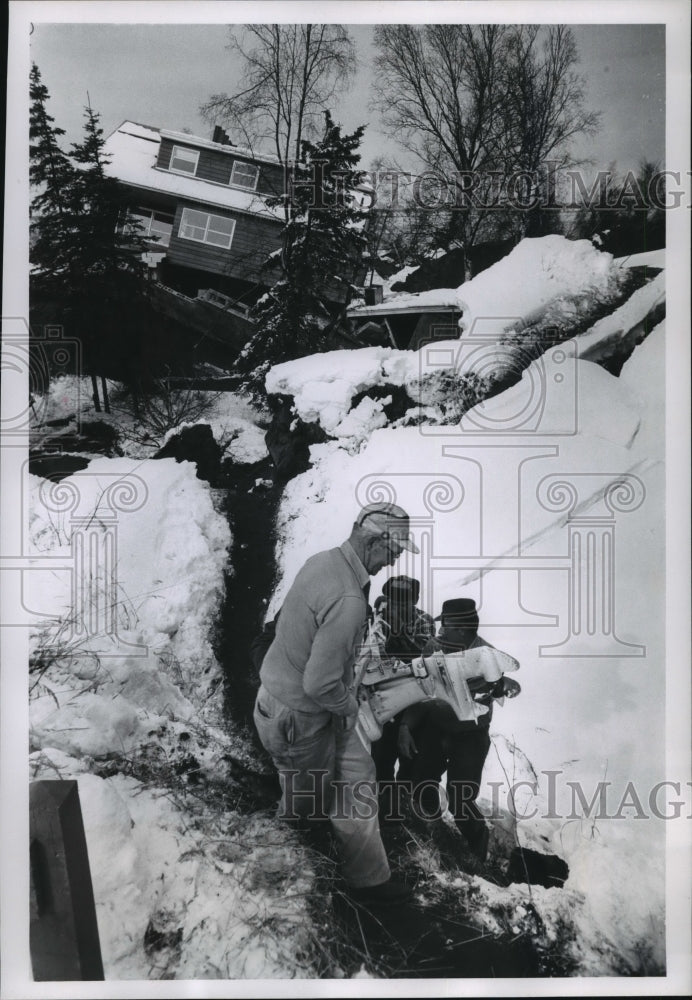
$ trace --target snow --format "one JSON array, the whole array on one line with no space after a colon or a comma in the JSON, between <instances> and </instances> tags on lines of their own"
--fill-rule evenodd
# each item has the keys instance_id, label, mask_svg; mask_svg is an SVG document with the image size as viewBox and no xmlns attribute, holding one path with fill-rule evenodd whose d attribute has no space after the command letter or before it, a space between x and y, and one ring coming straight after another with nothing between
<instances>
[{"instance_id":1,"label":"snow","mask_svg":"<svg viewBox=\"0 0 692 1000\"><path fill-rule=\"evenodd\" d=\"M571 869L564 890L532 888L534 902L549 935L567 924L573 934L572 953L579 975L617 975L665 966L665 824L651 804L651 792L665 776L664 688L664 468L661 458L664 387L664 328L662 323L635 350L619 378L580 356L635 326L661 299L664 283L657 278L584 334L537 357L514 386L469 410L457 426L436 427L424 422L418 426L381 426L381 410L369 396L336 424L335 405L342 414L348 398L372 385L413 384L421 369L416 353L380 348L318 356L270 370L267 387L294 396L297 415L319 421L334 439L311 448L312 468L288 483L278 515L279 581L268 612L275 611L306 558L347 538L359 505L378 499L394 500L408 510L422 556L406 555L372 581L375 598L389 573L408 573L423 581L421 607L436 614L446 598L472 596L479 604L482 636L521 661L522 694L497 709L490 728L494 746L486 765L480 805L493 819L495 843L557 853ZM599 298L613 279L613 259L590 246L551 237L524 245L463 288L465 331L492 311L490 338L505 335L508 318L527 317L548 303L576 293ZM569 573L583 581L590 572L586 547L570 561L569 539L583 523L583 531L610 536L618 556L603 570L611 581L613 626L595 643L596 627L580 630L570 616ZM527 896L527 886L502 890L478 879L483 901L506 909ZM606 814L587 809L602 780L609 783ZM520 780L516 819L511 816L507 788ZM449 355L447 371L457 363L459 344L435 344ZM613 509L608 485L623 483ZM551 481L570 483L550 492Z\"/></svg>"},{"instance_id":2,"label":"snow","mask_svg":"<svg viewBox=\"0 0 692 1000\"><path fill-rule=\"evenodd\" d=\"M184 673L200 666L203 670L215 662L208 639L203 638L219 604L231 535L224 519L215 512L207 486L197 479L195 465L168 459L139 461L101 458L91 461L85 470L62 481L55 489L55 495L74 491L79 500L77 508L70 515L50 510L54 496L47 481L31 477L31 537L35 546L45 551L46 540L51 541L50 554L69 556L73 519L94 514L94 530L104 537L114 511L110 508L108 490L132 483L142 508L115 514L118 531L115 558L117 566L117 594L111 595L105 576L98 579L98 596L117 601L115 612L121 630L132 631L133 617L138 623L136 642L143 642L153 649L161 643L180 661ZM38 612L70 610L73 601L67 572L43 582L35 598ZM98 653L107 648L107 635L100 635ZM190 615L189 604L198 610Z\"/></svg>"},{"instance_id":3,"label":"snow","mask_svg":"<svg viewBox=\"0 0 692 1000\"><path fill-rule=\"evenodd\" d=\"M661 272L650 282L635 291L629 299L620 307L594 324L589 330L579 336L576 347L580 356L596 360L605 355L631 332L636 325L641 323L650 311L665 301L665 272ZM641 330L640 339L644 337L645 331Z\"/></svg>"},{"instance_id":4,"label":"snow","mask_svg":"<svg viewBox=\"0 0 692 1000\"><path fill-rule=\"evenodd\" d=\"M424 312L428 310L434 311L459 309L459 297L457 289L450 289L439 288L420 292L395 292L389 291L383 295L383 302L378 304L355 306L348 310L348 316L356 318L377 315L388 315L400 312Z\"/></svg>"},{"instance_id":5,"label":"snow","mask_svg":"<svg viewBox=\"0 0 692 1000\"><path fill-rule=\"evenodd\" d=\"M248 396L226 391L200 390L172 390L173 401L192 395L191 405L199 415L193 419L186 419L186 406L180 405L180 420L167 431L161 430L145 417L139 420L135 418L130 400L119 383L107 380L112 413L96 413L93 409L91 379L59 374L51 380L46 392L34 397L34 412L32 422L32 447L50 449L52 435L74 432L85 422L102 421L118 431L118 446L125 456L136 458L150 458L171 438L185 428L201 424L209 425L215 440L223 450L223 456L239 464L255 464L268 456L262 424L268 424L268 415L257 410ZM46 426L48 421L65 421L64 425L57 427Z\"/></svg>"},{"instance_id":6,"label":"snow","mask_svg":"<svg viewBox=\"0 0 692 1000\"><path fill-rule=\"evenodd\" d=\"M554 325L567 318L572 321L588 302L606 300L621 280L621 270L613 264L612 255L598 252L589 241L570 241L557 235L521 241L507 257L453 291L457 308L462 311L459 340L437 341L412 352L381 346L350 351L333 351L276 365L266 374L266 392L292 396L295 413L305 422L317 422L328 435L343 439L351 427L350 451L361 445L373 430L382 426L381 408L372 405L362 406L351 424L349 411L353 397L376 386L404 386L413 403L422 408L437 407L437 423L449 423L450 388L448 380L451 375L480 378L515 371L524 356L530 359L533 348L522 347L521 333L549 308ZM578 338L577 354L597 360L633 329L664 294L664 280L662 276L642 288L623 305ZM415 299L421 305L451 303L450 290L435 290L417 295L396 295L390 300L407 309ZM417 414L428 420L434 410ZM522 379L523 389L533 384Z\"/></svg>"},{"instance_id":7,"label":"snow","mask_svg":"<svg viewBox=\"0 0 692 1000\"><path fill-rule=\"evenodd\" d=\"M353 447L358 447L360 443L368 437L372 430L378 427L384 427L387 423L387 418L384 412L384 407L393 400L391 396L387 396L381 399L375 400L368 397L363 398L334 429L335 437L348 439Z\"/></svg>"},{"instance_id":8,"label":"snow","mask_svg":"<svg viewBox=\"0 0 692 1000\"><path fill-rule=\"evenodd\" d=\"M594 362L577 360L569 348L549 352L532 363L522 374L521 380L499 395L484 400L465 414L459 423L459 431L471 433L490 427L512 427L518 414L526 413L540 405L540 434L567 434L578 418L580 437L591 435L627 448L636 435L640 422L637 407L629 392L623 391L615 378ZM572 391L543 391L538 403L537 392L556 384L562 388L565 383L555 381L557 376L570 379ZM568 438L560 441L561 454L570 458L575 443ZM608 400L608 420L603 420L604 404ZM577 452L581 447L581 442L576 442ZM566 409L571 401L572 410Z\"/></svg>"},{"instance_id":9,"label":"snow","mask_svg":"<svg viewBox=\"0 0 692 1000\"><path fill-rule=\"evenodd\" d=\"M258 420L263 419L248 399L231 392L222 392L216 393L208 391L203 394L209 400L204 412L197 420L183 422L166 433L160 441L161 447L173 436L186 427L190 427L200 424L207 424L211 429L214 438L224 451L224 457L229 458L236 464L253 464L266 458L268 454L264 438L265 430L258 425Z\"/></svg>"},{"instance_id":10,"label":"snow","mask_svg":"<svg viewBox=\"0 0 692 1000\"><path fill-rule=\"evenodd\" d=\"M462 369L461 340L434 345L437 356L388 348L336 351L274 366L267 375L267 391L293 397L296 417L319 423L331 439L311 448L312 467L286 484L277 519L278 582L267 613L271 618L306 558L347 538L359 506L377 499L395 500L409 511L421 555L406 554L372 581L373 601L389 573L409 573L422 581L421 607L435 614L447 598L469 596L478 602L482 636L520 661L521 694L496 708L479 804L492 821L492 851L505 857L516 844L566 859L570 874L563 889L494 884L483 878L429 867L434 879L474 900L473 915L489 933L529 934L543 945L560 944L580 976L652 974L665 967L665 822L653 810L651 794L665 774L665 470L662 459L665 375L665 326L662 322L639 344L616 378L591 359L650 312L664 290L661 275L582 335L535 358L515 384L442 427L436 422L449 386L443 376ZM186 777L189 763L211 788L229 788L228 757L247 757L247 743L223 717L213 636L230 562L230 530L192 464L148 458L166 436L145 442L131 418L121 439L128 457L96 460L51 491L47 481L29 477L31 551L55 561L26 595L34 613L62 617L59 656L50 651L48 626L34 636L31 704L31 777L78 780L107 978L245 979L314 977L316 933L308 906L316 881L311 859L294 834L265 813L244 815L203 795ZM620 266L591 246L550 237L527 243L463 288L466 322L488 321L489 342L507 335L506 323L573 295L600 298ZM143 483L144 502L117 513L117 596L110 595L119 634L70 635L73 519L85 518L97 548L110 531L107 486L129 479ZM266 455L260 419L246 399L210 394L205 421L235 461L253 462ZM90 394L87 381L62 379L37 401L40 420L77 415ZM372 387L404 386L422 405L389 427L384 410L392 397L352 399ZM580 581L600 579L590 559L607 557L611 543L614 557L600 577L608 585L581 611L592 616L582 629L572 615ZM78 489L80 505L70 514L49 510L50 497ZM608 783L604 815L587 808L602 781ZM97 598L107 593L107 575L91 572ZM145 948L147 930L159 936L160 947ZM353 978L370 976L366 965Z\"/></svg>"},{"instance_id":11,"label":"snow","mask_svg":"<svg viewBox=\"0 0 692 1000\"><path fill-rule=\"evenodd\" d=\"M533 239L524 239L505 257L459 288L459 301L463 315L459 325L462 333L473 331L487 337L498 335L522 321L526 323L531 316L555 298L585 293L595 294L605 292L613 281L613 256L599 251L587 240L571 241L561 236L551 235Z\"/></svg>"},{"instance_id":12,"label":"snow","mask_svg":"<svg viewBox=\"0 0 692 1000\"><path fill-rule=\"evenodd\" d=\"M396 294L391 291L391 286L396 283L405 281L411 273L417 270L417 265L406 265L385 279L375 277L375 282L383 285L383 297L392 294Z\"/></svg>"},{"instance_id":13,"label":"snow","mask_svg":"<svg viewBox=\"0 0 692 1000\"><path fill-rule=\"evenodd\" d=\"M639 253L620 258L616 258L615 263L623 267L646 266L665 269L666 250L663 248L658 250Z\"/></svg>"},{"instance_id":14,"label":"snow","mask_svg":"<svg viewBox=\"0 0 692 1000\"><path fill-rule=\"evenodd\" d=\"M283 218L282 209L268 207L263 198L252 192L197 178L174 173L156 166L160 134L152 128L150 136L146 136L146 129L140 125L134 131L126 121L109 136L104 145L104 153L112 158L105 168L107 174L139 189L164 193L192 201L276 220L280 223ZM188 143L194 137L187 136Z\"/></svg>"},{"instance_id":15,"label":"snow","mask_svg":"<svg viewBox=\"0 0 692 1000\"><path fill-rule=\"evenodd\" d=\"M343 421L349 409L352 398L360 389L382 383L384 373L382 363L395 353L392 348L365 348L353 351L334 351L276 365L268 373L265 381L267 392L271 394L284 394L293 396L296 413L306 422L318 421L325 430L332 431Z\"/></svg>"},{"instance_id":16,"label":"snow","mask_svg":"<svg viewBox=\"0 0 692 1000\"><path fill-rule=\"evenodd\" d=\"M348 312L353 317L391 314L400 311L421 311L444 308L453 309L463 313L458 325L462 334L471 332L487 337L496 337L519 324L524 324L539 310L555 298L588 292L592 294L605 293L615 279L617 271L611 254L599 252L588 240L572 241L556 234L543 237L523 240L505 257L455 289L435 289L418 293L391 293L380 305L355 307Z\"/></svg>"},{"instance_id":17,"label":"snow","mask_svg":"<svg viewBox=\"0 0 692 1000\"><path fill-rule=\"evenodd\" d=\"M295 846L289 835L264 818L246 820L231 812L217 816L214 826L203 825L187 803L121 774L105 780L92 774L79 775L79 792L97 908L102 954L107 979L159 978L212 979L275 978L307 972L292 950L310 947L303 903L297 894L308 887L311 874L310 863ZM148 927L179 941L176 946L146 952L142 945ZM293 880L291 896L283 896L287 878L298 864L302 870ZM270 915L282 933L262 930Z\"/></svg>"},{"instance_id":18,"label":"snow","mask_svg":"<svg viewBox=\"0 0 692 1000\"><path fill-rule=\"evenodd\" d=\"M30 723L32 779L77 779L85 828L106 979L279 977L306 974L312 950L305 898L313 877L311 866L294 835L262 816L245 817L202 796L203 786L227 791L233 785L226 759L246 755L245 745L224 720L221 699L221 670L212 646L223 595L231 538L226 519L215 510L209 485L197 479L195 466L187 462L100 458L57 485L29 475L30 514L29 535L33 551L54 560L52 569L33 573L26 597L33 612L64 616L53 628L49 621L32 636ZM102 550L107 534L117 528L116 588L109 587L109 574L92 562L79 578L88 595L87 612L110 607L118 630L115 635L102 628L69 632L75 617L71 584L72 548L78 527L87 531L92 553ZM139 494L112 517L107 488L134 483ZM54 509L75 490L79 505L69 513ZM161 935L158 947L147 946L147 931Z\"/></svg>"},{"instance_id":19,"label":"snow","mask_svg":"<svg viewBox=\"0 0 692 1000\"><path fill-rule=\"evenodd\" d=\"M546 840L572 867L567 886L575 891L575 917L588 953L581 961L582 974L614 974L616 955L630 955L646 939L660 961L663 947L662 822L649 816L646 829L638 832L636 819L600 820L598 844L592 849L588 823L569 822L572 793L568 781L580 781L588 800L605 772L617 791L616 809L628 780L635 782L643 798L664 773L662 699L664 672L660 578L662 469L628 386L593 363L576 361L580 421L576 432L559 438L559 456L525 436L523 455L517 440L482 449L482 470L473 433L445 439L446 456L438 439L422 435L419 428L375 429L361 451L349 455L334 442L313 448L314 467L288 484L280 513L280 583L272 605L277 606L306 557L347 537L358 506L376 493L367 494L369 478L411 513L420 544L424 533L428 538L428 568L409 555L394 568L427 581L422 606L435 613L446 598L473 596L481 604L481 634L522 661L522 695L496 711L491 728L509 775L524 781L530 760L538 771L560 771L556 803L563 820L556 834L554 822L518 822L521 843L546 852ZM629 659L623 646L607 660L592 656L587 635L565 656L549 659L538 651L561 640L567 611L566 574L549 569L550 558L565 552L565 512L546 509L534 501L543 478L555 474L584 485L580 499L583 513L599 508L599 492L613 475L636 474L647 498L641 509L617 517L617 635L625 642L645 644L646 657ZM564 426L564 412L546 406L541 433L550 434ZM490 781L503 781L505 773L490 755L481 804L488 807ZM514 411L518 386L482 405ZM655 412L663 384L649 379L639 389L650 396L649 412ZM502 555L527 558L527 570L519 574L502 569ZM425 489L437 483L442 495L434 517L426 507ZM632 734L648 732L646 754L637 749ZM536 802L545 804L546 777L541 773ZM520 748L521 770L503 739ZM451 495L462 480L466 495L461 503ZM548 562L543 572L529 569L531 559ZM372 593L378 595L386 574L374 579ZM602 942L609 944L608 958L595 955ZM483 572L463 564L481 552L476 561ZM548 911L559 894L544 897ZM543 617L557 613L561 627ZM521 490L509 483L519 473ZM627 920L615 919L624 909Z\"/></svg>"},{"instance_id":20,"label":"snow","mask_svg":"<svg viewBox=\"0 0 692 1000\"><path fill-rule=\"evenodd\" d=\"M660 400L653 399L645 389L649 381L659 384L665 384L665 322L661 322L653 329L645 340L625 363L620 374L620 380L628 388L643 419L638 437L640 447L644 448L651 454L663 452L666 411Z\"/></svg>"}]
</instances>

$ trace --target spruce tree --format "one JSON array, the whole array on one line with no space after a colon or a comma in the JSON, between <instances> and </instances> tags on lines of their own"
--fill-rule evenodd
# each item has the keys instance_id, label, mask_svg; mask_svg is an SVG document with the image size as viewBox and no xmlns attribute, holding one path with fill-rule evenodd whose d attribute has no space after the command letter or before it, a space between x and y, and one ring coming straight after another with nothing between
<instances>
[{"instance_id":1,"label":"spruce tree","mask_svg":"<svg viewBox=\"0 0 692 1000\"><path fill-rule=\"evenodd\" d=\"M72 327L82 339L88 370L122 379L132 385L140 381L136 358L139 352L140 320L144 305L141 254L145 244L128 220L126 195L116 179L105 172L109 157L104 151L105 141L99 115L88 103L84 110L84 136L82 142L72 144L71 155L77 166L72 187L72 200L78 208L75 228L76 242L70 290Z\"/></svg>"},{"instance_id":2,"label":"spruce tree","mask_svg":"<svg viewBox=\"0 0 692 1000\"><path fill-rule=\"evenodd\" d=\"M59 145L59 138L65 134L63 129L57 127L47 109L48 91L42 80L37 65L33 63L30 76L30 183L35 192L30 204L31 220L31 243L32 283L40 286L44 293L64 280L69 269L74 245L75 225L74 207L70 198L74 177L74 167Z\"/></svg>"},{"instance_id":3,"label":"spruce tree","mask_svg":"<svg viewBox=\"0 0 692 1000\"><path fill-rule=\"evenodd\" d=\"M143 242L129 224L125 225L127 218L127 202L117 179L106 174L105 167L110 159L104 151L105 142L100 124L100 114L87 105L84 110L84 140L80 143L72 144L72 157L79 166L75 172L74 195L79 207L77 225L80 249L79 262L82 273L87 276L111 280L138 273L140 269L136 254L143 248Z\"/></svg>"},{"instance_id":4,"label":"spruce tree","mask_svg":"<svg viewBox=\"0 0 692 1000\"><path fill-rule=\"evenodd\" d=\"M282 234L281 277L258 302L251 315L257 326L257 331L240 356L236 366L246 377L246 384L258 395L262 396L264 376L271 364L320 351L327 347L330 332L355 291L353 279L362 265L367 245L364 230L366 216L354 195L364 176L357 166L360 160L358 150L364 130L363 125L350 135L342 135L341 126L334 122L329 112L325 112L325 132L320 143L303 141L300 161L293 165L290 188L283 196L266 199L270 205L286 205L288 215ZM274 255L267 263L276 267Z\"/></svg>"},{"instance_id":5,"label":"spruce tree","mask_svg":"<svg viewBox=\"0 0 692 1000\"><path fill-rule=\"evenodd\" d=\"M64 130L56 126L47 109L48 93L36 64L31 69L30 158L30 181L35 191L32 203L31 289L32 323L48 322L61 325L68 336L81 342L82 373L119 378L131 384L138 382L141 365L137 363L144 307L140 257L144 242L127 219L127 206L118 181L106 173L107 158L100 116L89 105L85 109L84 137L81 143L73 143L68 157L58 145Z\"/></svg>"}]
</instances>

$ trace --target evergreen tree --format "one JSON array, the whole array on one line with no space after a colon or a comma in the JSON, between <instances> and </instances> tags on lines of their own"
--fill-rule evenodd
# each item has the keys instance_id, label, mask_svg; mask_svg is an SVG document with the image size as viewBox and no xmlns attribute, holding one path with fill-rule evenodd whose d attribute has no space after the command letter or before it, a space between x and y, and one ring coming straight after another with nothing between
<instances>
[{"instance_id":1,"label":"evergreen tree","mask_svg":"<svg viewBox=\"0 0 692 1000\"><path fill-rule=\"evenodd\" d=\"M117 180L105 172L108 158L104 151L105 142L99 116L88 104L84 110L84 137L81 143L72 144L71 156L77 165L69 199L77 207L74 231L75 238L68 294L71 328L82 339L87 371L118 377L131 384L138 381L136 358L138 352L139 322L144 304L141 256L144 245L137 228L129 223L126 197Z\"/></svg>"},{"instance_id":2,"label":"evergreen tree","mask_svg":"<svg viewBox=\"0 0 692 1000\"><path fill-rule=\"evenodd\" d=\"M69 268L69 262L74 241L75 221L73 207L68 197L74 181L74 167L59 145L59 137L65 134L64 130L54 125L54 119L47 111L48 90L42 82L38 66L33 63L30 76L30 183L36 192L30 203L31 217L31 259L35 280L45 288L52 283L61 282Z\"/></svg>"},{"instance_id":3,"label":"evergreen tree","mask_svg":"<svg viewBox=\"0 0 692 1000\"><path fill-rule=\"evenodd\" d=\"M357 190L363 179L363 171L357 170L361 155L357 152L364 130L363 125L350 135L344 135L327 110L325 114L325 131L321 142L303 141L300 161L293 165L290 188L283 196L267 199L269 204L287 207L287 219L282 234L281 277L259 301L251 314L258 329L240 356L236 366L247 376L247 384L257 395L262 395L264 376L271 364L326 349L330 333L343 313L355 290L353 280L363 265L367 243L364 231L366 215L358 203ZM277 261L273 256L268 263L275 267Z\"/></svg>"},{"instance_id":4,"label":"evergreen tree","mask_svg":"<svg viewBox=\"0 0 692 1000\"><path fill-rule=\"evenodd\" d=\"M72 157L79 167L75 172L73 195L80 209L76 227L79 235L79 268L83 275L111 280L138 273L140 269L135 253L143 249L143 242L127 221L127 204L122 190L116 178L107 175L104 168L110 158L104 153L105 142L99 116L89 105L84 108L84 140L72 146Z\"/></svg>"},{"instance_id":5,"label":"evergreen tree","mask_svg":"<svg viewBox=\"0 0 692 1000\"><path fill-rule=\"evenodd\" d=\"M119 378L132 386L141 381L140 347L144 309L141 256L144 244L135 226L129 225L125 199L117 179L107 176L105 142L98 114L89 106L85 108L84 141L72 144L70 157L61 150L58 139L64 134L47 111L48 93L36 64L31 70L30 161L30 181L36 191L32 201L31 297L32 323L48 322L62 325L67 335L81 342L82 373Z\"/></svg>"}]
</instances>

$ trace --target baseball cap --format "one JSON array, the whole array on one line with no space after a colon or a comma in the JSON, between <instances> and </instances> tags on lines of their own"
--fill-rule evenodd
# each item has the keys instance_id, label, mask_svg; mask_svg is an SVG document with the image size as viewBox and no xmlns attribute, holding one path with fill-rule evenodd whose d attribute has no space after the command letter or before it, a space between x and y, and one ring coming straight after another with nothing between
<instances>
[{"instance_id":1,"label":"baseball cap","mask_svg":"<svg viewBox=\"0 0 692 1000\"><path fill-rule=\"evenodd\" d=\"M374 503L365 506L359 511L356 521L357 526L363 526L366 519L378 534L387 534L402 547L415 554L421 552L411 537L409 517L404 509L392 503Z\"/></svg>"}]
</instances>

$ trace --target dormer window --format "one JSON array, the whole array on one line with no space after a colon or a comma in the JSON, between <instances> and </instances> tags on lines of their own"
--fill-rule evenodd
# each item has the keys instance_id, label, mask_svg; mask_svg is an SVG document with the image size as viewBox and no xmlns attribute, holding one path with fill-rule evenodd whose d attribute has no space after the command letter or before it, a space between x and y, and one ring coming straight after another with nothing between
<instances>
[{"instance_id":1,"label":"dormer window","mask_svg":"<svg viewBox=\"0 0 692 1000\"><path fill-rule=\"evenodd\" d=\"M247 189L255 190L257 186L259 175L259 168L253 164L241 161L234 161L231 172L230 185Z\"/></svg>"},{"instance_id":2,"label":"dormer window","mask_svg":"<svg viewBox=\"0 0 692 1000\"><path fill-rule=\"evenodd\" d=\"M169 167L170 171L183 174L194 176L196 173L199 156L199 151L180 146L173 146Z\"/></svg>"}]
</instances>

